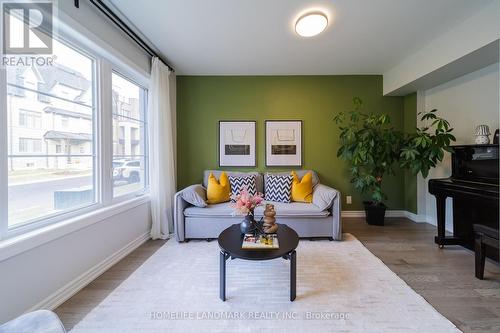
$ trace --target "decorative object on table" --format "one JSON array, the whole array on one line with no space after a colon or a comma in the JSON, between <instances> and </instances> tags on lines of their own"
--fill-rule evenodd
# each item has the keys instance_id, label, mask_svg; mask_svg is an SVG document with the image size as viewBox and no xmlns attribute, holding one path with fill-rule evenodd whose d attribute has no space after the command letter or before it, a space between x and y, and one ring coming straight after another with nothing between
<instances>
[{"instance_id":1,"label":"decorative object on table","mask_svg":"<svg viewBox=\"0 0 500 333\"><path fill-rule=\"evenodd\" d=\"M273 204L266 204L266 209L265 207L264 214L263 223L262 225L264 233L268 234L272 234L277 232L278 226L278 224L276 224L276 212Z\"/></svg>"},{"instance_id":2,"label":"decorative object on table","mask_svg":"<svg viewBox=\"0 0 500 333\"><path fill-rule=\"evenodd\" d=\"M240 229L242 234L245 234L251 232L255 232L256 222L254 219L254 216L249 214L250 215L246 215L243 220L240 224Z\"/></svg>"},{"instance_id":3,"label":"decorative object on table","mask_svg":"<svg viewBox=\"0 0 500 333\"><path fill-rule=\"evenodd\" d=\"M476 138L475 139L475 143L478 144L489 144L490 142L489 136L491 135L489 128L487 125L480 125L476 127L475 134Z\"/></svg>"},{"instance_id":4,"label":"decorative object on table","mask_svg":"<svg viewBox=\"0 0 500 333\"><path fill-rule=\"evenodd\" d=\"M494 135L493 140L493 144L499 144L499 137L500 133L499 135L500 130L498 129L496 129Z\"/></svg>"},{"instance_id":5,"label":"decorative object on table","mask_svg":"<svg viewBox=\"0 0 500 333\"><path fill-rule=\"evenodd\" d=\"M279 249L279 244L277 234L263 234L257 235L251 233L245 234L243 240L241 249L257 250L274 249Z\"/></svg>"},{"instance_id":6,"label":"decorative object on table","mask_svg":"<svg viewBox=\"0 0 500 333\"><path fill-rule=\"evenodd\" d=\"M302 166L302 121L298 120L282 121L267 120L265 123L266 150L266 166Z\"/></svg>"},{"instance_id":7,"label":"decorative object on table","mask_svg":"<svg viewBox=\"0 0 500 333\"><path fill-rule=\"evenodd\" d=\"M256 122L254 121L219 121L219 166L256 166L256 140L255 136Z\"/></svg>"},{"instance_id":8,"label":"decorative object on table","mask_svg":"<svg viewBox=\"0 0 500 333\"><path fill-rule=\"evenodd\" d=\"M353 100L353 111L340 113L333 118L339 126L340 134L340 146L336 155L348 163L352 177L351 182L356 189L363 193L371 193L371 201L365 202L366 220L368 224L383 225L384 221L386 206L382 201L388 198L382 190L382 182L386 174L394 175L394 166L398 163L401 168L411 170L414 175L421 173L424 178L428 175L429 169L444 159L444 151L451 151L450 144L456 138L451 134L452 130L448 121L438 116L436 109L420 114L420 120L425 124L412 133L406 133L391 126L389 115L382 113L374 113L366 114L361 112L363 105L362 100L357 96Z\"/></svg>"},{"instance_id":9,"label":"decorative object on table","mask_svg":"<svg viewBox=\"0 0 500 333\"><path fill-rule=\"evenodd\" d=\"M290 203L291 201L291 188L293 177L290 175L267 174L265 184L265 201L272 201L277 202Z\"/></svg>"},{"instance_id":10,"label":"decorative object on table","mask_svg":"<svg viewBox=\"0 0 500 333\"><path fill-rule=\"evenodd\" d=\"M244 216L244 220L240 224L241 233L244 234L249 233L254 231L256 227L256 223L254 219L254 209L261 204L263 200L261 192L254 195L249 194L248 190L246 188L242 188L238 195L232 195L231 198L234 202L232 205L234 209L233 215L240 215Z\"/></svg>"},{"instance_id":11,"label":"decorative object on table","mask_svg":"<svg viewBox=\"0 0 500 333\"><path fill-rule=\"evenodd\" d=\"M212 204L227 202L230 200L230 185L228 177L226 173L222 171L218 180L211 172L208 178L207 191L207 203Z\"/></svg>"}]
</instances>

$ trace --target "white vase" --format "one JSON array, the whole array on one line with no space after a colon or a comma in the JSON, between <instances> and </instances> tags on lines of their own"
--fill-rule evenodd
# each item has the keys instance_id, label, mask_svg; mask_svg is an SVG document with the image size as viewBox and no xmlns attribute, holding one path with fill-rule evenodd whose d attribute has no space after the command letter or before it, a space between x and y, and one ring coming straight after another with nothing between
<instances>
[{"instance_id":1,"label":"white vase","mask_svg":"<svg viewBox=\"0 0 500 333\"><path fill-rule=\"evenodd\" d=\"M490 143L489 136L491 134L487 125L480 125L476 127L476 134L475 132L476 137L475 142L477 144L488 144Z\"/></svg>"},{"instance_id":2,"label":"white vase","mask_svg":"<svg viewBox=\"0 0 500 333\"><path fill-rule=\"evenodd\" d=\"M480 136L476 136L475 143L478 144L489 144L490 142L489 136L488 136L478 135Z\"/></svg>"}]
</instances>

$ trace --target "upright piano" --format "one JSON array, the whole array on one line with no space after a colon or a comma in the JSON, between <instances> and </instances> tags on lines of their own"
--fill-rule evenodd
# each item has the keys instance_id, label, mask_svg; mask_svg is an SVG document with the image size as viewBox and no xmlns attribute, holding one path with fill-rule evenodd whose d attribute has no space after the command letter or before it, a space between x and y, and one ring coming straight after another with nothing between
<instances>
[{"instance_id":1,"label":"upright piano","mask_svg":"<svg viewBox=\"0 0 500 333\"><path fill-rule=\"evenodd\" d=\"M437 227L437 237L435 237L435 243L442 247L446 245L461 245L472 250L474 246L473 224L481 224L498 229L499 225L499 144L489 144L487 145L458 145L452 147L452 176L444 179L431 179L428 183L428 192L436 197ZM453 236L445 236L446 200L450 196L453 200ZM498 253L493 253L488 256L498 262Z\"/></svg>"}]
</instances>

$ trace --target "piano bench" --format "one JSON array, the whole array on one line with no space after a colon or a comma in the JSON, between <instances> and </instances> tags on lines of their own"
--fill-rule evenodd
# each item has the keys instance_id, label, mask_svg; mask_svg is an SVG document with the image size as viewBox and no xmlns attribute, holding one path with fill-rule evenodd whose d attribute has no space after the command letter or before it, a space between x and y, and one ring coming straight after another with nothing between
<instances>
[{"instance_id":1,"label":"piano bench","mask_svg":"<svg viewBox=\"0 0 500 333\"><path fill-rule=\"evenodd\" d=\"M494 228L479 224L473 224L474 235L475 263L475 277L482 280L484 277L484 271L486 251L486 246L488 246L498 250L499 248L499 230Z\"/></svg>"}]
</instances>

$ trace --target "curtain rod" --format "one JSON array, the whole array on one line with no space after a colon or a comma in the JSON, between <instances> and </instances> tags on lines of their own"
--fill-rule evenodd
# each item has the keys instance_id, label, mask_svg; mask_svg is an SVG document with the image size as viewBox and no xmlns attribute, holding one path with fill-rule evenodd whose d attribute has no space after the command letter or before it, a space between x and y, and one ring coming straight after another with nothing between
<instances>
[{"instance_id":1,"label":"curtain rod","mask_svg":"<svg viewBox=\"0 0 500 333\"><path fill-rule=\"evenodd\" d=\"M138 45L144 50L152 57L156 57L164 63L172 72L176 70L161 56L154 51L151 46L147 43L130 28L121 18L117 15L105 4L100 0L89 0L93 5L109 19L118 27ZM75 7L79 8L79 0L74 0Z\"/></svg>"}]
</instances>

